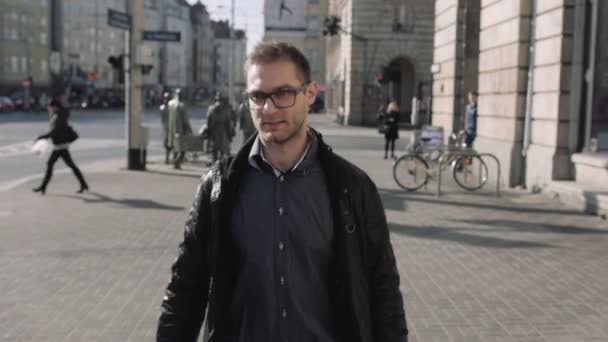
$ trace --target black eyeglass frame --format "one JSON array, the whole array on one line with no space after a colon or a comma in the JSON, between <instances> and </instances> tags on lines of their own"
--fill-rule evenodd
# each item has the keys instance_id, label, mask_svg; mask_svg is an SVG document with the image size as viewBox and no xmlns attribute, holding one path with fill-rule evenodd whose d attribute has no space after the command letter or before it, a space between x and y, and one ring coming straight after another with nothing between
<instances>
[{"instance_id":1,"label":"black eyeglass frame","mask_svg":"<svg viewBox=\"0 0 608 342\"><path fill-rule=\"evenodd\" d=\"M260 109L264 107L269 98L273 104L276 108L281 109L289 108L294 106L296 102L296 98L298 94L306 90L306 89L311 83L311 81L307 81L299 87L294 89L290 89L282 88L275 91L271 93L267 93L255 91L254 93L259 96L263 96L263 104L252 108L249 101L253 102L249 96L253 95L247 92L243 92L242 97L247 108L252 109ZM293 104L286 106L278 106L272 96L279 92L287 92L285 91L293 92Z\"/></svg>"}]
</instances>

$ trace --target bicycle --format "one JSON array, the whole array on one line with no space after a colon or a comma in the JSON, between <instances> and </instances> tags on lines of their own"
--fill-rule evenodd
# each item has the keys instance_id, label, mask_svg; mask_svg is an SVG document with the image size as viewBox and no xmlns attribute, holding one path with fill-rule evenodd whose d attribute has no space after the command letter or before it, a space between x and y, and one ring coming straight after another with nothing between
<instances>
[{"instance_id":1,"label":"bicycle","mask_svg":"<svg viewBox=\"0 0 608 342\"><path fill-rule=\"evenodd\" d=\"M465 134L464 130L459 132L451 134L447 147L430 150L426 150L424 146L425 138L421 139L422 142L416 142L407 147L408 152L397 159L393 165L393 177L398 186L407 191L415 191L426 185L429 180L436 177L437 172L443 172L448 165L451 165L452 176L457 184L462 188L469 191L474 191L483 187L486 183L488 179L488 168L486 164L474 150L465 148L463 143Z\"/></svg>"}]
</instances>

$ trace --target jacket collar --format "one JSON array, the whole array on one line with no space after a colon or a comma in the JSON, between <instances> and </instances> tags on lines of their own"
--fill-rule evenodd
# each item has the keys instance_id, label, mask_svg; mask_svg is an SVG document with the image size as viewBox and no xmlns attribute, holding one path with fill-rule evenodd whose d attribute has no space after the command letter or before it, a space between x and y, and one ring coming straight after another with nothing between
<instances>
[{"instance_id":1,"label":"jacket collar","mask_svg":"<svg viewBox=\"0 0 608 342\"><path fill-rule=\"evenodd\" d=\"M240 178L250 165L249 164L249 154L254 143L258 137L257 133L250 137L247 141L238 151L233 159L229 160L227 166L227 171L224 176L228 179L234 179L234 177ZM321 133L311 127L309 127L310 132L316 137L317 145L317 151L319 159L323 164L326 161L328 156L332 153L332 149L323 140Z\"/></svg>"}]
</instances>

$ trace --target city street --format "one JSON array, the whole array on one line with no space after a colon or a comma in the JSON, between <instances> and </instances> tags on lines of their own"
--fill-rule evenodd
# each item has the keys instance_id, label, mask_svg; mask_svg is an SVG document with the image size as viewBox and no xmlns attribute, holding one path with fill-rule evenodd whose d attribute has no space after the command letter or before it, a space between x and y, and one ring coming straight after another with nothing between
<instances>
[{"instance_id":1,"label":"city street","mask_svg":"<svg viewBox=\"0 0 608 342\"><path fill-rule=\"evenodd\" d=\"M2 167L0 174L0 189L31 179L44 172L46 159L34 155L31 150L35 137L48 131L49 127L48 116L45 112L29 113L0 114L0 163ZM116 110L72 110L70 122L80 136L79 140L73 144L70 150L75 161L78 165L104 160L122 159L126 165L125 121L124 111ZM144 116L144 125L150 128L150 142L147 153L151 155L163 154L161 124L158 110L152 109L146 109ZM189 112L193 129L197 131L203 123L206 115L206 108L191 108ZM60 171L65 165L60 161L55 168Z\"/></svg>"},{"instance_id":2,"label":"city street","mask_svg":"<svg viewBox=\"0 0 608 342\"><path fill-rule=\"evenodd\" d=\"M432 194L433 186L416 193L404 193L392 180L391 161L382 159L384 141L374 128L336 126L329 115L310 115L311 125L321 131L334 150L366 171L378 186L384 204L400 273L411 342L443 341L606 342L608 336L608 224L598 217L581 213L544 196L521 191L505 190L500 198L494 197L491 186L479 192L467 193L447 183L444 196L438 199ZM55 176L45 197L30 192L39 179L17 181L19 165L24 165L21 175L40 176L44 161L25 153L11 157L1 157L3 183L14 182L0 191L0 315L0 341L152 341L171 262L175 258L185 219L201 174L207 169L206 163L189 163L179 172L161 163L158 129L154 130L147 172L124 170L123 127L118 113L102 118L90 119L83 114L75 114L74 122L83 139L109 140L113 145L98 149L87 147L75 153L91 186L91 192L80 195L73 194L77 184L72 174L64 172ZM25 142L45 127L46 121L41 119L8 117L0 126L3 147ZM407 144L409 133L402 130L398 144L400 150ZM154 127L158 116L146 115L146 123ZM11 175L5 176L4 165L10 165Z\"/></svg>"}]
</instances>

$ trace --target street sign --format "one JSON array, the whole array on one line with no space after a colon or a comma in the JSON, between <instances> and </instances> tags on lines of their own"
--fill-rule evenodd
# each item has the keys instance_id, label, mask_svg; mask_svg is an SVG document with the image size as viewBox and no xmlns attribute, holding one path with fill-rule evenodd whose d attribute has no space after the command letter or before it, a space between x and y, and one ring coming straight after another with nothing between
<instances>
[{"instance_id":1,"label":"street sign","mask_svg":"<svg viewBox=\"0 0 608 342\"><path fill-rule=\"evenodd\" d=\"M128 14L111 9L108 9L108 25L126 30L130 30L131 26L131 16Z\"/></svg>"},{"instance_id":2,"label":"street sign","mask_svg":"<svg viewBox=\"0 0 608 342\"><path fill-rule=\"evenodd\" d=\"M143 31L143 40L150 41L154 41L175 42L179 42L181 39L181 32L177 31Z\"/></svg>"}]
</instances>

